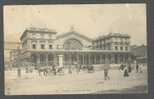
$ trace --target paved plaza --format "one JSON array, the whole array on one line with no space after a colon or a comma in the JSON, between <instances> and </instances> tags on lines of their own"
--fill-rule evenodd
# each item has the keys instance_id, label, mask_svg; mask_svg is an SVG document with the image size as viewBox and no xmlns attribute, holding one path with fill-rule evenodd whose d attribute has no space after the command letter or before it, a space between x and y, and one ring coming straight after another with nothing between
<instances>
[{"instance_id":1,"label":"paved plaza","mask_svg":"<svg viewBox=\"0 0 154 99\"><path fill-rule=\"evenodd\" d=\"M67 72L63 75L57 74L59 75L55 75L51 74L47 76L39 76L38 72L36 70L32 73L26 73L23 69L21 78L17 77L17 71L15 70L9 71L5 71L5 87L6 89L5 94L8 95L26 95L51 94L95 94L118 93L146 93L147 91L147 69L145 66L144 69L143 73L136 73L134 69L129 77L124 79L123 74L123 73L116 69L113 70L113 69L109 71L109 74L111 79L109 80L104 80L104 74L103 70L92 72L94 73L88 73L85 71L81 71L78 75L74 70L71 75Z\"/></svg>"}]
</instances>

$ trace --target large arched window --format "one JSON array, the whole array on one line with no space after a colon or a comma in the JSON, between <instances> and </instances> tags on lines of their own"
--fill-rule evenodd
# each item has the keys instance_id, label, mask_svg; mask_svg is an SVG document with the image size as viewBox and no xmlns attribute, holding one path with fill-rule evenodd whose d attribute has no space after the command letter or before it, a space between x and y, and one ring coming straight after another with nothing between
<instances>
[{"instance_id":1,"label":"large arched window","mask_svg":"<svg viewBox=\"0 0 154 99\"><path fill-rule=\"evenodd\" d=\"M81 42L79 40L75 39L69 39L65 41L64 44L64 49L69 50L81 50L83 46Z\"/></svg>"}]
</instances>

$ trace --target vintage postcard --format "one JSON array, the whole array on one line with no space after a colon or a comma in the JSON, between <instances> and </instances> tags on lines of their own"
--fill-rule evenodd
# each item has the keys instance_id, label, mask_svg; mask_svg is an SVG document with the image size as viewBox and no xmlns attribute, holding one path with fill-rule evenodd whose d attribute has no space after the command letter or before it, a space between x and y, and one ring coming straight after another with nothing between
<instances>
[{"instance_id":1,"label":"vintage postcard","mask_svg":"<svg viewBox=\"0 0 154 99\"><path fill-rule=\"evenodd\" d=\"M146 10L146 3L134 4L127 4L71 4L59 5L61 4L53 5L6 5L3 7L4 11L4 34L5 78L5 95L43 95L66 94L111 94L148 93L148 75L147 70L148 66L147 59L147 33Z\"/></svg>"}]
</instances>

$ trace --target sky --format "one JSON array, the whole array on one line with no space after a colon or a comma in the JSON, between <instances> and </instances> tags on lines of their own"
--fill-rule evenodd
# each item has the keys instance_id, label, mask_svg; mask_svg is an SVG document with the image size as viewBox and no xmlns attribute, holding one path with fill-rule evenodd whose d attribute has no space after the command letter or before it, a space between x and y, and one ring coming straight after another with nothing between
<instances>
[{"instance_id":1,"label":"sky","mask_svg":"<svg viewBox=\"0 0 154 99\"><path fill-rule=\"evenodd\" d=\"M29 27L47 28L52 29L57 31L57 35L59 35L68 32L73 25L74 29L74 30L88 37L93 39L101 35L105 35L112 32L113 33L120 33L129 34L131 37L131 44L134 45L142 45L142 44L146 45L146 38L147 33L146 22L146 4L80 4L76 5L10 5L4 6L4 40L7 41L14 42L18 42L20 41L20 37L25 29Z\"/></svg>"}]
</instances>

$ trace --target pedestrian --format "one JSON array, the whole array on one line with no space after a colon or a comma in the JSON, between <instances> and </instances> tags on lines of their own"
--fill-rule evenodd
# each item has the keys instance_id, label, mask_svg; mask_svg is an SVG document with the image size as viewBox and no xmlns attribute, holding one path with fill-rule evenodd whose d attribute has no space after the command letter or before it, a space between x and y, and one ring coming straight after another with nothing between
<instances>
[{"instance_id":1,"label":"pedestrian","mask_svg":"<svg viewBox=\"0 0 154 99\"><path fill-rule=\"evenodd\" d=\"M136 67L136 73L138 73L139 69L139 64L137 62Z\"/></svg>"},{"instance_id":2,"label":"pedestrian","mask_svg":"<svg viewBox=\"0 0 154 99\"><path fill-rule=\"evenodd\" d=\"M131 65L130 63L126 64L128 65L128 73L131 73L132 70Z\"/></svg>"},{"instance_id":3,"label":"pedestrian","mask_svg":"<svg viewBox=\"0 0 154 99\"><path fill-rule=\"evenodd\" d=\"M17 69L17 73L18 77L21 77L21 68L19 66Z\"/></svg>"},{"instance_id":4,"label":"pedestrian","mask_svg":"<svg viewBox=\"0 0 154 99\"><path fill-rule=\"evenodd\" d=\"M74 62L75 67L77 75L79 72L79 66L77 62Z\"/></svg>"},{"instance_id":5,"label":"pedestrian","mask_svg":"<svg viewBox=\"0 0 154 99\"><path fill-rule=\"evenodd\" d=\"M110 79L109 72L110 66L109 62L107 62L104 67L104 78L105 80L109 80Z\"/></svg>"},{"instance_id":6,"label":"pedestrian","mask_svg":"<svg viewBox=\"0 0 154 99\"><path fill-rule=\"evenodd\" d=\"M122 63L119 68L120 71L122 72L125 67L125 64Z\"/></svg>"},{"instance_id":7,"label":"pedestrian","mask_svg":"<svg viewBox=\"0 0 154 99\"><path fill-rule=\"evenodd\" d=\"M29 73L28 67L26 65L25 72L28 73Z\"/></svg>"},{"instance_id":8,"label":"pedestrian","mask_svg":"<svg viewBox=\"0 0 154 99\"><path fill-rule=\"evenodd\" d=\"M123 77L129 77L128 67L127 65L124 69L124 72Z\"/></svg>"},{"instance_id":9,"label":"pedestrian","mask_svg":"<svg viewBox=\"0 0 154 99\"><path fill-rule=\"evenodd\" d=\"M52 66L53 74L56 75L56 64L53 64Z\"/></svg>"},{"instance_id":10,"label":"pedestrian","mask_svg":"<svg viewBox=\"0 0 154 99\"><path fill-rule=\"evenodd\" d=\"M143 64L140 64L139 69L139 73L143 73Z\"/></svg>"}]
</instances>

